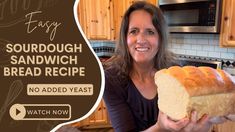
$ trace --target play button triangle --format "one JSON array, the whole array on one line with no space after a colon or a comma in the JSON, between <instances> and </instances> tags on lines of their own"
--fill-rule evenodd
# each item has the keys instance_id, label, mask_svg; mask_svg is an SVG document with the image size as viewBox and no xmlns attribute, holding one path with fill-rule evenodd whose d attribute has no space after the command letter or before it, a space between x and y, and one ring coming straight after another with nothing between
<instances>
[{"instance_id":1,"label":"play button triangle","mask_svg":"<svg viewBox=\"0 0 235 132\"><path fill-rule=\"evenodd\" d=\"M16 108L16 116L22 112Z\"/></svg>"}]
</instances>

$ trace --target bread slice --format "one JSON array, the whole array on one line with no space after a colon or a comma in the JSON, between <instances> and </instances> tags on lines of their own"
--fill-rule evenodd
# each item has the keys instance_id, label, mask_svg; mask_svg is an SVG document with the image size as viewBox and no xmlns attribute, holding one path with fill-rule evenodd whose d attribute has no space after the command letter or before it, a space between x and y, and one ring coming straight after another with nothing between
<instances>
[{"instance_id":1,"label":"bread slice","mask_svg":"<svg viewBox=\"0 0 235 132\"><path fill-rule=\"evenodd\" d=\"M175 120L178 120L190 115L192 110L196 110L198 114L198 118L207 113L210 116L221 116L231 114L235 114L235 82L234 78L229 75L229 74L222 70L216 69L218 70L208 67L202 67L186 66L184 67L174 66L167 69L159 70L161 71L156 72L155 77L155 82L158 88L158 106L161 111L166 114L171 118Z\"/></svg>"}]
</instances>

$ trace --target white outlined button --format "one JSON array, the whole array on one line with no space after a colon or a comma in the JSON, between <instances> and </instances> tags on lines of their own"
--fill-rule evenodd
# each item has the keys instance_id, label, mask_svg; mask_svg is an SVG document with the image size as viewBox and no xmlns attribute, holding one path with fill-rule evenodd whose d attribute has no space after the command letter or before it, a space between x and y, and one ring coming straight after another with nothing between
<instances>
[{"instance_id":1,"label":"white outlined button","mask_svg":"<svg viewBox=\"0 0 235 132\"><path fill-rule=\"evenodd\" d=\"M68 104L13 104L9 111L10 116L15 120L69 120L71 117L71 106Z\"/></svg>"}]
</instances>

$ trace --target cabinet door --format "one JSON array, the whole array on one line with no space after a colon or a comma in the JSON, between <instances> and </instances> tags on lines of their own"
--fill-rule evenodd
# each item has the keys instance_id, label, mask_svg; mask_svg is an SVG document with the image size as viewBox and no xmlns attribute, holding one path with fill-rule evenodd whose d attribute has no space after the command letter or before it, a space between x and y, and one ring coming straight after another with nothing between
<instances>
[{"instance_id":1,"label":"cabinet door","mask_svg":"<svg viewBox=\"0 0 235 132\"><path fill-rule=\"evenodd\" d=\"M148 2L152 4L157 6L158 4L158 0L145 0Z\"/></svg>"},{"instance_id":2,"label":"cabinet door","mask_svg":"<svg viewBox=\"0 0 235 132\"><path fill-rule=\"evenodd\" d=\"M221 29L220 42L220 46L223 47L235 47L235 0L223 0L222 17Z\"/></svg>"},{"instance_id":3,"label":"cabinet door","mask_svg":"<svg viewBox=\"0 0 235 132\"><path fill-rule=\"evenodd\" d=\"M222 124L215 125L213 126L213 130L210 132L234 132L235 130L235 122L227 121L229 122L226 122Z\"/></svg>"},{"instance_id":4,"label":"cabinet door","mask_svg":"<svg viewBox=\"0 0 235 132\"><path fill-rule=\"evenodd\" d=\"M121 22L125 12L128 8L134 1L135 0L114 0L114 18L115 32L115 36L114 34L115 38L113 39L117 39L119 36L121 24Z\"/></svg>"},{"instance_id":5,"label":"cabinet door","mask_svg":"<svg viewBox=\"0 0 235 132\"><path fill-rule=\"evenodd\" d=\"M87 34L87 25L86 16L87 16L86 13L87 15L86 10L84 0L80 0L78 6L77 10L79 22L82 29L85 34Z\"/></svg>"},{"instance_id":6,"label":"cabinet door","mask_svg":"<svg viewBox=\"0 0 235 132\"><path fill-rule=\"evenodd\" d=\"M87 26L86 35L87 35L89 39L96 39L109 40L113 39L113 15L113 7L112 0L84 0L85 7L86 11L86 16Z\"/></svg>"},{"instance_id":7,"label":"cabinet door","mask_svg":"<svg viewBox=\"0 0 235 132\"><path fill-rule=\"evenodd\" d=\"M73 124L73 126L89 129L90 128L95 128L102 127L106 126L111 127L111 123L109 117L108 118L108 114L103 98L100 103L94 112L87 118L79 122Z\"/></svg>"},{"instance_id":8,"label":"cabinet door","mask_svg":"<svg viewBox=\"0 0 235 132\"><path fill-rule=\"evenodd\" d=\"M89 118L90 125L91 124L105 124L109 123L107 113L107 111L103 100L102 100L99 105L97 109L95 111Z\"/></svg>"},{"instance_id":9,"label":"cabinet door","mask_svg":"<svg viewBox=\"0 0 235 132\"><path fill-rule=\"evenodd\" d=\"M121 24L122 19L124 15L124 14L131 4L135 2L136 1L141 1L141 0L115 0L113 1L114 5L114 18L115 34L115 38L116 40L119 36ZM155 5L157 5L157 1L159 0L143 0L142 1L146 1Z\"/></svg>"}]
</instances>

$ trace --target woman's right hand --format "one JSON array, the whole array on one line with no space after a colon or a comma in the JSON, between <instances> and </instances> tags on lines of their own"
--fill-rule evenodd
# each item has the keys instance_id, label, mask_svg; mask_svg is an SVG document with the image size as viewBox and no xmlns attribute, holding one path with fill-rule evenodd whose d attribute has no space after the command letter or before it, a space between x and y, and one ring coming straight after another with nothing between
<instances>
[{"instance_id":1,"label":"woman's right hand","mask_svg":"<svg viewBox=\"0 0 235 132\"><path fill-rule=\"evenodd\" d=\"M186 126L187 126L187 125L189 122L189 118L186 117L180 120L176 121L171 120L167 115L160 111L159 110L158 120L156 124L160 132L161 131L172 131L170 132L174 131L172 132L177 131L179 131Z\"/></svg>"}]
</instances>

